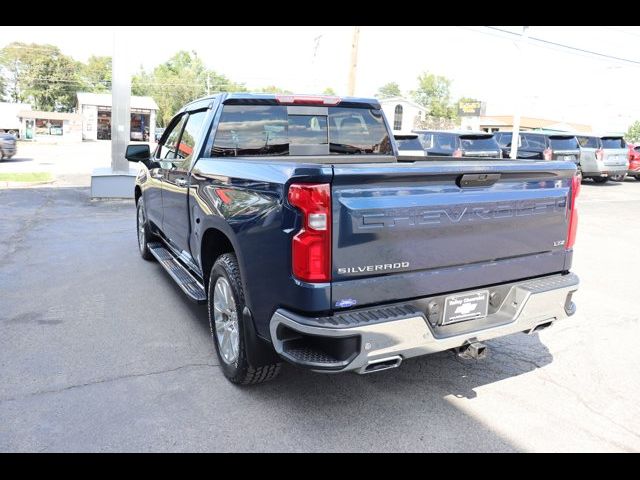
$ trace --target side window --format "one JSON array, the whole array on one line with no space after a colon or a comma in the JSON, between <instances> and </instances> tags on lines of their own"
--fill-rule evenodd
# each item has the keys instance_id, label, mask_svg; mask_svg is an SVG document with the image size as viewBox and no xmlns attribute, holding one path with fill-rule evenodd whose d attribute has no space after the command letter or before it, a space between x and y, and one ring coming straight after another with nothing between
<instances>
[{"instance_id":1,"label":"side window","mask_svg":"<svg viewBox=\"0 0 640 480\"><path fill-rule=\"evenodd\" d=\"M196 141L200 132L207 113L208 111L204 110L189 114L180 142L177 147L176 161L187 165L191 160Z\"/></svg>"},{"instance_id":2,"label":"side window","mask_svg":"<svg viewBox=\"0 0 640 480\"><path fill-rule=\"evenodd\" d=\"M166 138L165 143L159 146L158 153L158 160L172 160L176 158L176 154L178 143L187 115L183 114L179 121L172 127L170 132Z\"/></svg>"}]
</instances>

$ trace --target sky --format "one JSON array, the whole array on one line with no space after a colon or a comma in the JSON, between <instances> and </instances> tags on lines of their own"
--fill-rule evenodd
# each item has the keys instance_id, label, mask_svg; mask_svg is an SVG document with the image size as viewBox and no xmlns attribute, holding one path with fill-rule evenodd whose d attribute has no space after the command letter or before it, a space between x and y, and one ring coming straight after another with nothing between
<instances>
[{"instance_id":1,"label":"sky","mask_svg":"<svg viewBox=\"0 0 640 480\"><path fill-rule=\"evenodd\" d=\"M426 71L451 78L452 100L465 96L486 101L488 115L511 115L520 98L523 115L592 125L596 131L625 131L630 123L640 118L640 95L636 94L640 67L640 27L527 27L529 37L632 61L615 60L533 40L520 47L520 36L502 32L496 29L522 33L522 26L492 27L468 26L432 27L361 26L360 32L355 95L372 97L379 87L394 80L406 94L417 87L417 76ZM172 27L169 33L166 27L23 27L3 27L0 31L0 48L13 41L48 43L58 46L65 53L84 62L90 55L112 55L114 35L126 36L129 47L127 60L133 72L141 65L149 70L182 49L195 51L208 67L251 89L273 84L298 93L318 93L331 86L339 95L346 95L352 42L353 27L302 26L298 27Z\"/></svg>"}]
</instances>

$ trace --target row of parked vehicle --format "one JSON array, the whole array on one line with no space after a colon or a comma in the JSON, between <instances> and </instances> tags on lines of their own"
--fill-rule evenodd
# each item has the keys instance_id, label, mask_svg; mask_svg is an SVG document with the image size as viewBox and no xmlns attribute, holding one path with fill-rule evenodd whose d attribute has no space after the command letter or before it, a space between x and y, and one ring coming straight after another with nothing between
<instances>
[{"instance_id":1,"label":"row of parked vehicle","mask_svg":"<svg viewBox=\"0 0 640 480\"><path fill-rule=\"evenodd\" d=\"M628 144L621 135L594 135L547 131L521 131L518 140L517 158L527 160L562 160L576 162L583 178L590 178L599 183L606 183L609 179L621 181L628 175L640 180L640 145ZM509 158L513 139L513 132L503 131L491 133L481 132L459 131L415 130L411 133L394 135L400 152L400 157L431 156Z\"/></svg>"}]
</instances>

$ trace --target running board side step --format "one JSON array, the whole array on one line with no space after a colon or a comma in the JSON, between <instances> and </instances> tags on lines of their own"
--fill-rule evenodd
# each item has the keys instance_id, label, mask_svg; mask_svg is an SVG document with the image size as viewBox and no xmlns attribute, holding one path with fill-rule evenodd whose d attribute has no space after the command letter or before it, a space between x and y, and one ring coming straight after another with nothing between
<instances>
[{"instance_id":1,"label":"running board side step","mask_svg":"<svg viewBox=\"0 0 640 480\"><path fill-rule=\"evenodd\" d=\"M187 295L191 299L199 303L205 303L207 298L204 286L190 274L188 270L160 243L155 242L153 243L148 243L148 247L153 256L157 259L159 263L169 274L179 286Z\"/></svg>"}]
</instances>

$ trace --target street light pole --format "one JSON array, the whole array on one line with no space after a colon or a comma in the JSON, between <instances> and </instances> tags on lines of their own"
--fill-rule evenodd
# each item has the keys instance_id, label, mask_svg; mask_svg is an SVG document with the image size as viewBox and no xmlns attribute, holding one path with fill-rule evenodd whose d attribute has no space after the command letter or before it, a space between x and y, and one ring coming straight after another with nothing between
<instances>
[{"instance_id":1,"label":"street light pole","mask_svg":"<svg viewBox=\"0 0 640 480\"><path fill-rule=\"evenodd\" d=\"M513 60L516 65L515 80L514 84L516 88L516 94L515 109L513 117L513 129L510 154L510 159L516 159L518 150L519 136L522 105L522 92L523 88L522 84L524 79L524 72L526 48L527 40L528 36L527 32L528 26L523 26L522 34L515 54L518 58Z\"/></svg>"}]
</instances>

